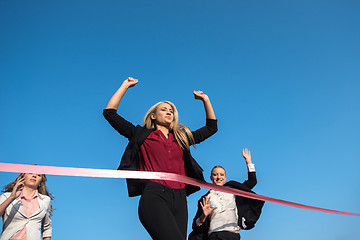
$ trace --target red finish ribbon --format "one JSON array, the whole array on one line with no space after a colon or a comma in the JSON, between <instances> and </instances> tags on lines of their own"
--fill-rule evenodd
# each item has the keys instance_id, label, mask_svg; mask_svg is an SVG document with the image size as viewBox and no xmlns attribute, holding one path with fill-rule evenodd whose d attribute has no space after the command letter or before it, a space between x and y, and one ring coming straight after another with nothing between
<instances>
[{"instance_id":1,"label":"red finish ribbon","mask_svg":"<svg viewBox=\"0 0 360 240\"><path fill-rule=\"evenodd\" d=\"M0 172L30 173L47 174L51 175L74 176L91 177L114 178L144 179L168 180L185 183L185 184L189 184L204 188L211 189L228 193L248 198L260 200L284 205L292 207L328 213L353 216L360 216L359 213L346 212L310 206L265 196L223 186L219 186L184 176L172 173L154 172L139 171L117 170L94 169L82 168L62 167L48 166L30 165L20 164L0 163Z\"/></svg>"}]
</instances>

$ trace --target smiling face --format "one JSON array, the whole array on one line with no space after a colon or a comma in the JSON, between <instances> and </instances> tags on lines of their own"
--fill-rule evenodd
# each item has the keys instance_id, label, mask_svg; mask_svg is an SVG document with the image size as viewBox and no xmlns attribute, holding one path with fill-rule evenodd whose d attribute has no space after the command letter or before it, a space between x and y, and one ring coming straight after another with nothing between
<instances>
[{"instance_id":1,"label":"smiling face","mask_svg":"<svg viewBox=\"0 0 360 240\"><path fill-rule=\"evenodd\" d=\"M151 119L154 120L155 120L156 125L159 125L164 126L169 128L171 123L174 121L174 111L169 103L160 103L157 107L155 113L152 113L151 115Z\"/></svg>"},{"instance_id":2,"label":"smiling face","mask_svg":"<svg viewBox=\"0 0 360 240\"><path fill-rule=\"evenodd\" d=\"M214 184L221 186L223 186L225 184L226 180L226 175L225 170L221 167L216 167L212 170L210 178Z\"/></svg>"},{"instance_id":3,"label":"smiling face","mask_svg":"<svg viewBox=\"0 0 360 240\"><path fill-rule=\"evenodd\" d=\"M24 175L25 181L25 186L33 189L37 189L41 183L43 179L42 174L25 173Z\"/></svg>"}]
</instances>

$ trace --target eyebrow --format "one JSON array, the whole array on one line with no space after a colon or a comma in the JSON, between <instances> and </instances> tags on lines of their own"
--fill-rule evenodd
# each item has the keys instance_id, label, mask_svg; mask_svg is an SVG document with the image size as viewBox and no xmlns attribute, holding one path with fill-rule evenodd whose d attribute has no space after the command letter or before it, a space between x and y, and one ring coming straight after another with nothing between
<instances>
[{"instance_id":1,"label":"eyebrow","mask_svg":"<svg viewBox=\"0 0 360 240\"><path fill-rule=\"evenodd\" d=\"M171 108L169 108L165 106L160 108L163 109L168 109L172 111L174 110Z\"/></svg>"}]
</instances>

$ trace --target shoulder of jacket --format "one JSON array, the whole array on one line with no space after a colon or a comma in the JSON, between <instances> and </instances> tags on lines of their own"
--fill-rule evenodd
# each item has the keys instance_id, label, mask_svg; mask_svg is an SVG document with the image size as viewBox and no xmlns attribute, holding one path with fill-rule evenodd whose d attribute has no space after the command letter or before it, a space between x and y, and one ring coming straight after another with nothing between
<instances>
[{"instance_id":1,"label":"shoulder of jacket","mask_svg":"<svg viewBox=\"0 0 360 240\"><path fill-rule=\"evenodd\" d=\"M135 131L135 136L134 134L135 139L140 138L140 139L148 136L152 132L157 129L153 128L149 129L143 126L137 125L136 124Z\"/></svg>"},{"instance_id":2,"label":"shoulder of jacket","mask_svg":"<svg viewBox=\"0 0 360 240\"><path fill-rule=\"evenodd\" d=\"M50 202L51 200L51 198L49 196L39 193L40 197L41 196L44 201Z\"/></svg>"},{"instance_id":3,"label":"shoulder of jacket","mask_svg":"<svg viewBox=\"0 0 360 240\"><path fill-rule=\"evenodd\" d=\"M7 198L11 195L11 192L4 192L4 193L0 195L0 197L3 196Z\"/></svg>"},{"instance_id":4,"label":"shoulder of jacket","mask_svg":"<svg viewBox=\"0 0 360 240\"><path fill-rule=\"evenodd\" d=\"M242 183L232 180L227 182L223 185L226 186L230 186L236 184L240 184Z\"/></svg>"}]
</instances>

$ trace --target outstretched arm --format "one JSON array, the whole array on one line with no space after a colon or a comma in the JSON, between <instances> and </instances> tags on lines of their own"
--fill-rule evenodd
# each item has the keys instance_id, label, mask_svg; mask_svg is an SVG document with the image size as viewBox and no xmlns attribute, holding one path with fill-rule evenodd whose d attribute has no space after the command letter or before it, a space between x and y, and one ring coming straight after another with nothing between
<instances>
[{"instance_id":1,"label":"outstretched arm","mask_svg":"<svg viewBox=\"0 0 360 240\"><path fill-rule=\"evenodd\" d=\"M210 101L209 97L201 91L194 91L193 93L195 97L195 99L200 100L203 102L206 114L206 118L209 119L216 119L214 111Z\"/></svg>"},{"instance_id":2,"label":"outstretched arm","mask_svg":"<svg viewBox=\"0 0 360 240\"><path fill-rule=\"evenodd\" d=\"M134 86L138 83L138 80L131 77L128 77L122 84L118 90L117 90L108 103L106 107L106 109L116 109L117 111L120 102L121 100L128 88L130 88Z\"/></svg>"},{"instance_id":3,"label":"outstretched arm","mask_svg":"<svg viewBox=\"0 0 360 240\"><path fill-rule=\"evenodd\" d=\"M131 123L126 120L117 114L117 111L119 104L121 100L128 88L135 86L138 82L138 80L130 77L124 81L120 87L112 97L103 112L103 114L106 120L110 123L112 127L116 130L122 135L129 139L129 140L134 136L136 127Z\"/></svg>"}]
</instances>

